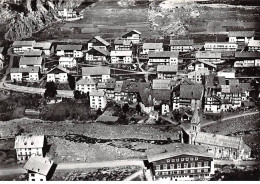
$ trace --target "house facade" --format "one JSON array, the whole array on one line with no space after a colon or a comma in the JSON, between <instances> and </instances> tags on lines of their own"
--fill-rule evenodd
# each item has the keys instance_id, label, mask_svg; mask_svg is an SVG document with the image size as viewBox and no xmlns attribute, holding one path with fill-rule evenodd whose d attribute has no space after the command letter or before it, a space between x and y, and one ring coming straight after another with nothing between
<instances>
[{"instance_id":1,"label":"house facade","mask_svg":"<svg viewBox=\"0 0 260 184\"><path fill-rule=\"evenodd\" d=\"M76 87L75 89L84 93L92 92L93 90L97 90L97 83L99 83L95 80L91 78L84 78L86 79L82 79L76 82Z\"/></svg>"},{"instance_id":2,"label":"house facade","mask_svg":"<svg viewBox=\"0 0 260 184\"><path fill-rule=\"evenodd\" d=\"M200 69L196 71L193 71L188 73L188 80L189 78L192 82L202 84L203 78L204 77L210 74L210 71L208 69L204 68Z\"/></svg>"},{"instance_id":3,"label":"house facade","mask_svg":"<svg viewBox=\"0 0 260 184\"><path fill-rule=\"evenodd\" d=\"M56 50L56 55L59 56L69 57L78 58L82 58L83 56L83 46L81 45L57 45Z\"/></svg>"},{"instance_id":4,"label":"house facade","mask_svg":"<svg viewBox=\"0 0 260 184\"><path fill-rule=\"evenodd\" d=\"M235 55L235 61L234 66L235 68L248 67L260 67L260 52L236 52Z\"/></svg>"},{"instance_id":5,"label":"house facade","mask_svg":"<svg viewBox=\"0 0 260 184\"><path fill-rule=\"evenodd\" d=\"M238 45L237 43L229 42L206 42L204 45L205 51L236 51L238 49Z\"/></svg>"},{"instance_id":6,"label":"house facade","mask_svg":"<svg viewBox=\"0 0 260 184\"><path fill-rule=\"evenodd\" d=\"M44 136L38 136L34 135L32 136L16 136L15 141L15 147L17 159L18 162L26 162L32 155L37 156L43 156L44 152L43 150L44 146Z\"/></svg>"},{"instance_id":7,"label":"house facade","mask_svg":"<svg viewBox=\"0 0 260 184\"><path fill-rule=\"evenodd\" d=\"M114 50L110 52L111 65L112 64L132 64L133 60L133 55L132 51L128 50Z\"/></svg>"},{"instance_id":8,"label":"house facade","mask_svg":"<svg viewBox=\"0 0 260 184\"><path fill-rule=\"evenodd\" d=\"M178 67L178 62L179 52L165 51L161 51L163 52L149 52L148 55L149 61L148 59L148 64L149 66L164 65L177 65Z\"/></svg>"},{"instance_id":9,"label":"house facade","mask_svg":"<svg viewBox=\"0 0 260 184\"><path fill-rule=\"evenodd\" d=\"M247 44L250 40L254 40L255 31L230 31L228 35L229 41L230 42L241 43L245 43Z\"/></svg>"},{"instance_id":10,"label":"house facade","mask_svg":"<svg viewBox=\"0 0 260 184\"><path fill-rule=\"evenodd\" d=\"M65 68L72 68L77 66L77 63L75 58L71 57L60 57L59 62L59 66Z\"/></svg>"},{"instance_id":11,"label":"house facade","mask_svg":"<svg viewBox=\"0 0 260 184\"><path fill-rule=\"evenodd\" d=\"M27 67L25 68L11 68L10 71L11 81L22 82L38 82L40 77L40 68L38 67Z\"/></svg>"},{"instance_id":12,"label":"house facade","mask_svg":"<svg viewBox=\"0 0 260 184\"><path fill-rule=\"evenodd\" d=\"M100 108L102 110L106 107L107 101L106 95L104 91L102 90L91 90L89 94L90 98L90 107L97 110L98 109Z\"/></svg>"},{"instance_id":13,"label":"house facade","mask_svg":"<svg viewBox=\"0 0 260 184\"><path fill-rule=\"evenodd\" d=\"M99 67L82 67L82 77L83 79L88 78L97 79L98 82L106 82L109 78L110 80L110 74L111 72L109 67L97 66Z\"/></svg>"},{"instance_id":14,"label":"house facade","mask_svg":"<svg viewBox=\"0 0 260 184\"><path fill-rule=\"evenodd\" d=\"M251 39L248 44L248 51L255 52L257 51L260 52L260 40L255 40Z\"/></svg>"},{"instance_id":15,"label":"house facade","mask_svg":"<svg viewBox=\"0 0 260 184\"><path fill-rule=\"evenodd\" d=\"M179 65L158 65L157 68L157 78L160 79L175 79L177 78L178 66Z\"/></svg>"},{"instance_id":16,"label":"house facade","mask_svg":"<svg viewBox=\"0 0 260 184\"><path fill-rule=\"evenodd\" d=\"M41 57L21 57L19 63L19 68L35 67L39 67L41 70L43 66L43 58Z\"/></svg>"},{"instance_id":17,"label":"house facade","mask_svg":"<svg viewBox=\"0 0 260 184\"><path fill-rule=\"evenodd\" d=\"M50 56L53 51L52 48L52 43L50 42L37 42L33 45L33 49L35 50L39 50L43 51L44 55L46 56Z\"/></svg>"},{"instance_id":18,"label":"house facade","mask_svg":"<svg viewBox=\"0 0 260 184\"><path fill-rule=\"evenodd\" d=\"M97 47L104 50L108 50L108 49L110 45L111 44L99 36L96 36L92 38L87 42L87 49L89 50L94 47Z\"/></svg>"},{"instance_id":19,"label":"house facade","mask_svg":"<svg viewBox=\"0 0 260 184\"><path fill-rule=\"evenodd\" d=\"M170 40L170 51L188 52L192 50L193 50L193 40Z\"/></svg>"},{"instance_id":20,"label":"house facade","mask_svg":"<svg viewBox=\"0 0 260 184\"><path fill-rule=\"evenodd\" d=\"M142 50L143 51L139 54L143 54L146 55L150 52L159 52L163 51L163 43L143 43Z\"/></svg>"},{"instance_id":21,"label":"house facade","mask_svg":"<svg viewBox=\"0 0 260 184\"><path fill-rule=\"evenodd\" d=\"M65 18L65 19L70 18L76 18L77 16L77 12L70 8L69 9L65 8L62 8L58 9L58 17Z\"/></svg>"},{"instance_id":22,"label":"house facade","mask_svg":"<svg viewBox=\"0 0 260 184\"><path fill-rule=\"evenodd\" d=\"M67 83L68 81L68 73L69 73L65 68L58 66L48 72L47 75L47 82L52 82Z\"/></svg>"},{"instance_id":23,"label":"house facade","mask_svg":"<svg viewBox=\"0 0 260 184\"><path fill-rule=\"evenodd\" d=\"M116 39L114 42L114 50L132 50L133 45L132 41L128 40Z\"/></svg>"},{"instance_id":24,"label":"house facade","mask_svg":"<svg viewBox=\"0 0 260 184\"><path fill-rule=\"evenodd\" d=\"M16 54L23 54L24 52L24 51L28 50L33 49L33 47L36 42L35 40L33 41L14 41L12 45L13 51Z\"/></svg>"},{"instance_id":25,"label":"house facade","mask_svg":"<svg viewBox=\"0 0 260 184\"><path fill-rule=\"evenodd\" d=\"M140 32L136 30L133 30L123 35L122 38L123 40L127 40L132 42L134 44L139 44L141 40L141 32Z\"/></svg>"},{"instance_id":26,"label":"house facade","mask_svg":"<svg viewBox=\"0 0 260 184\"><path fill-rule=\"evenodd\" d=\"M86 61L89 62L93 63L93 64L97 63L102 65L105 61L107 61L109 54L109 52L103 49L101 49L98 47L92 47L91 49L86 52Z\"/></svg>"}]
</instances>

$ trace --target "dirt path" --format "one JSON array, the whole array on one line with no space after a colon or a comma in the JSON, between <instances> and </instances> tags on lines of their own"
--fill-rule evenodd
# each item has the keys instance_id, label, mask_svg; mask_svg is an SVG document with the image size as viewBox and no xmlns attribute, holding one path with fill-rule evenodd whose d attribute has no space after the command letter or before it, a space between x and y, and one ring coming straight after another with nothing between
<instances>
[{"instance_id":1,"label":"dirt path","mask_svg":"<svg viewBox=\"0 0 260 184\"><path fill-rule=\"evenodd\" d=\"M123 181L130 181L139 176L142 174L143 174L143 170L140 170L138 171L124 179Z\"/></svg>"}]
</instances>

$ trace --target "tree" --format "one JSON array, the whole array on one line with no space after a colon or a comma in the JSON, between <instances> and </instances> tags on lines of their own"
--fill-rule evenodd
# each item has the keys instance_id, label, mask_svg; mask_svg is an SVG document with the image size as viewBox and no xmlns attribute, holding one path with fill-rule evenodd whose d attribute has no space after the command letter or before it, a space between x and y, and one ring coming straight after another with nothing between
<instances>
[{"instance_id":1,"label":"tree","mask_svg":"<svg viewBox=\"0 0 260 184\"><path fill-rule=\"evenodd\" d=\"M136 106L136 111L139 113L141 113L141 105L140 107L139 102Z\"/></svg>"},{"instance_id":2,"label":"tree","mask_svg":"<svg viewBox=\"0 0 260 184\"><path fill-rule=\"evenodd\" d=\"M100 108L98 108L96 113L97 115L98 116L102 114L102 112Z\"/></svg>"},{"instance_id":3,"label":"tree","mask_svg":"<svg viewBox=\"0 0 260 184\"><path fill-rule=\"evenodd\" d=\"M125 115L129 110L129 105L128 104L124 104L124 107L123 105L122 109Z\"/></svg>"},{"instance_id":4,"label":"tree","mask_svg":"<svg viewBox=\"0 0 260 184\"><path fill-rule=\"evenodd\" d=\"M45 98L49 98L47 97L51 98L55 97L57 94L57 88L54 82L47 82L45 86L46 89L44 95Z\"/></svg>"},{"instance_id":5,"label":"tree","mask_svg":"<svg viewBox=\"0 0 260 184\"><path fill-rule=\"evenodd\" d=\"M77 90L75 90L74 93L74 98L76 99L80 99L81 97L81 92Z\"/></svg>"},{"instance_id":6,"label":"tree","mask_svg":"<svg viewBox=\"0 0 260 184\"><path fill-rule=\"evenodd\" d=\"M69 75L68 74L68 79L69 85L72 91L73 90L75 89L76 81L75 83L75 78L73 76Z\"/></svg>"}]
</instances>

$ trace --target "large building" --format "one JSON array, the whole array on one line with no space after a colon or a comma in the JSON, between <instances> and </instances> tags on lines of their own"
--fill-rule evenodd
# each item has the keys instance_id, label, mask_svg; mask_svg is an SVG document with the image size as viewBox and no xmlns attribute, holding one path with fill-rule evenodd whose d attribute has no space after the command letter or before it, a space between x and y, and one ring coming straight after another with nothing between
<instances>
[{"instance_id":1,"label":"large building","mask_svg":"<svg viewBox=\"0 0 260 184\"><path fill-rule=\"evenodd\" d=\"M14 41L12 45L13 51L15 54L23 54L24 52L24 51L28 50L33 49L34 44L36 43L35 40L33 41Z\"/></svg>"},{"instance_id":2,"label":"large building","mask_svg":"<svg viewBox=\"0 0 260 184\"><path fill-rule=\"evenodd\" d=\"M37 67L42 68L43 66L43 57L21 57L19 62L19 66L20 68L33 67Z\"/></svg>"},{"instance_id":3,"label":"large building","mask_svg":"<svg viewBox=\"0 0 260 184\"><path fill-rule=\"evenodd\" d=\"M55 82L64 83L68 82L68 75L69 71L65 70L67 69L60 66L58 66L54 68L47 73L47 82Z\"/></svg>"},{"instance_id":4,"label":"large building","mask_svg":"<svg viewBox=\"0 0 260 184\"><path fill-rule=\"evenodd\" d=\"M177 78L178 66L179 65L158 65L157 68L157 78L160 79L175 79Z\"/></svg>"},{"instance_id":5,"label":"large building","mask_svg":"<svg viewBox=\"0 0 260 184\"><path fill-rule=\"evenodd\" d=\"M149 52L148 54L149 62L148 60L148 65L177 65L178 67L178 62L179 52L173 51L162 51L160 52Z\"/></svg>"},{"instance_id":6,"label":"large building","mask_svg":"<svg viewBox=\"0 0 260 184\"><path fill-rule=\"evenodd\" d=\"M85 78L89 78L96 79L100 82L106 82L109 78L110 80L110 72L111 72L109 67L97 66L99 67L82 67L82 77Z\"/></svg>"},{"instance_id":7,"label":"large building","mask_svg":"<svg viewBox=\"0 0 260 184\"><path fill-rule=\"evenodd\" d=\"M104 91L105 90L91 90L89 94L90 98L90 107L97 110L97 109L101 109L102 110L106 107L107 101L106 95Z\"/></svg>"},{"instance_id":8,"label":"large building","mask_svg":"<svg viewBox=\"0 0 260 184\"><path fill-rule=\"evenodd\" d=\"M127 40L132 42L134 44L139 44L141 41L141 32L140 32L136 30L133 30L123 35L122 38L123 40Z\"/></svg>"},{"instance_id":9,"label":"large building","mask_svg":"<svg viewBox=\"0 0 260 184\"><path fill-rule=\"evenodd\" d=\"M130 50L114 50L110 52L111 64L132 64L133 60L133 52Z\"/></svg>"},{"instance_id":10,"label":"large building","mask_svg":"<svg viewBox=\"0 0 260 184\"><path fill-rule=\"evenodd\" d=\"M237 43L227 42L206 42L204 45L205 50L208 51L236 51L238 49L238 45Z\"/></svg>"},{"instance_id":11,"label":"large building","mask_svg":"<svg viewBox=\"0 0 260 184\"><path fill-rule=\"evenodd\" d=\"M259 53L260 49L260 40L253 40L251 39L248 44L248 51L252 51L253 52L258 51Z\"/></svg>"},{"instance_id":12,"label":"large building","mask_svg":"<svg viewBox=\"0 0 260 184\"><path fill-rule=\"evenodd\" d=\"M150 52L158 52L163 51L163 43L143 43L142 51L141 54L148 54Z\"/></svg>"},{"instance_id":13,"label":"large building","mask_svg":"<svg viewBox=\"0 0 260 184\"><path fill-rule=\"evenodd\" d=\"M165 146L160 149L151 150L151 149L146 151L147 155L147 159L149 163L147 168L150 168L151 175L153 180L181 181L202 180L209 180L214 172L214 163L213 154L207 151L207 147L194 145L175 143L170 148Z\"/></svg>"},{"instance_id":14,"label":"large building","mask_svg":"<svg viewBox=\"0 0 260 184\"><path fill-rule=\"evenodd\" d=\"M78 58L82 58L83 56L83 46L81 45L57 45L56 50L56 55L59 56L69 57Z\"/></svg>"},{"instance_id":15,"label":"large building","mask_svg":"<svg viewBox=\"0 0 260 184\"><path fill-rule=\"evenodd\" d=\"M11 81L16 82L38 82L40 77L40 68L38 67L27 67L25 68L11 68L10 71Z\"/></svg>"},{"instance_id":16,"label":"large building","mask_svg":"<svg viewBox=\"0 0 260 184\"><path fill-rule=\"evenodd\" d=\"M228 35L229 39L229 42L241 43L245 43L247 44L250 40L254 40L255 31L230 31Z\"/></svg>"},{"instance_id":17,"label":"large building","mask_svg":"<svg viewBox=\"0 0 260 184\"><path fill-rule=\"evenodd\" d=\"M97 89L97 83L98 83L95 79L89 78L83 78L76 82L76 87L75 89L84 93L87 93Z\"/></svg>"},{"instance_id":18,"label":"large building","mask_svg":"<svg viewBox=\"0 0 260 184\"><path fill-rule=\"evenodd\" d=\"M223 58L222 57L221 52L216 52L202 51L198 51L200 52L196 52L195 57L197 60L209 62L213 64L217 64L222 63L225 61L221 59Z\"/></svg>"},{"instance_id":19,"label":"large building","mask_svg":"<svg viewBox=\"0 0 260 184\"><path fill-rule=\"evenodd\" d=\"M188 52L189 51L193 50L193 40L170 40L170 51Z\"/></svg>"},{"instance_id":20,"label":"large building","mask_svg":"<svg viewBox=\"0 0 260 184\"><path fill-rule=\"evenodd\" d=\"M89 50L94 47L97 47L104 50L108 50L108 49L110 45L110 43L109 43L105 40L99 36L96 36L92 38L87 42L87 49Z\"/></svg>"}]
</instances>

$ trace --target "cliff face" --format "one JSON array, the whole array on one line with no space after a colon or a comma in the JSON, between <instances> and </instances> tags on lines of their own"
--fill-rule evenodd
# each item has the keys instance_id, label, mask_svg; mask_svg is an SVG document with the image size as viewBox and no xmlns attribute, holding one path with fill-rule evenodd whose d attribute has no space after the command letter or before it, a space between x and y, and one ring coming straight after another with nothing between
<instances>
[{"instance_id":1,"label":"cliff face","mask_svg":"<svg viewBox=\"0 0 260 184\"><path fill-rule=\"evenodd\" d=\"M27 0L25 4L27 11L28 12L14 13L14 17L6 27L7 27L7 31L5 35L5 39L9 41L19 40L31 37L33 33L39 31L45 27L47 25L52 22L56 20L57 14L57 9L60 8L75 8L79 6L84 0L71 0L67 1L59 0L54 1L42 0Z\"/></svg>"}]
</instances>

